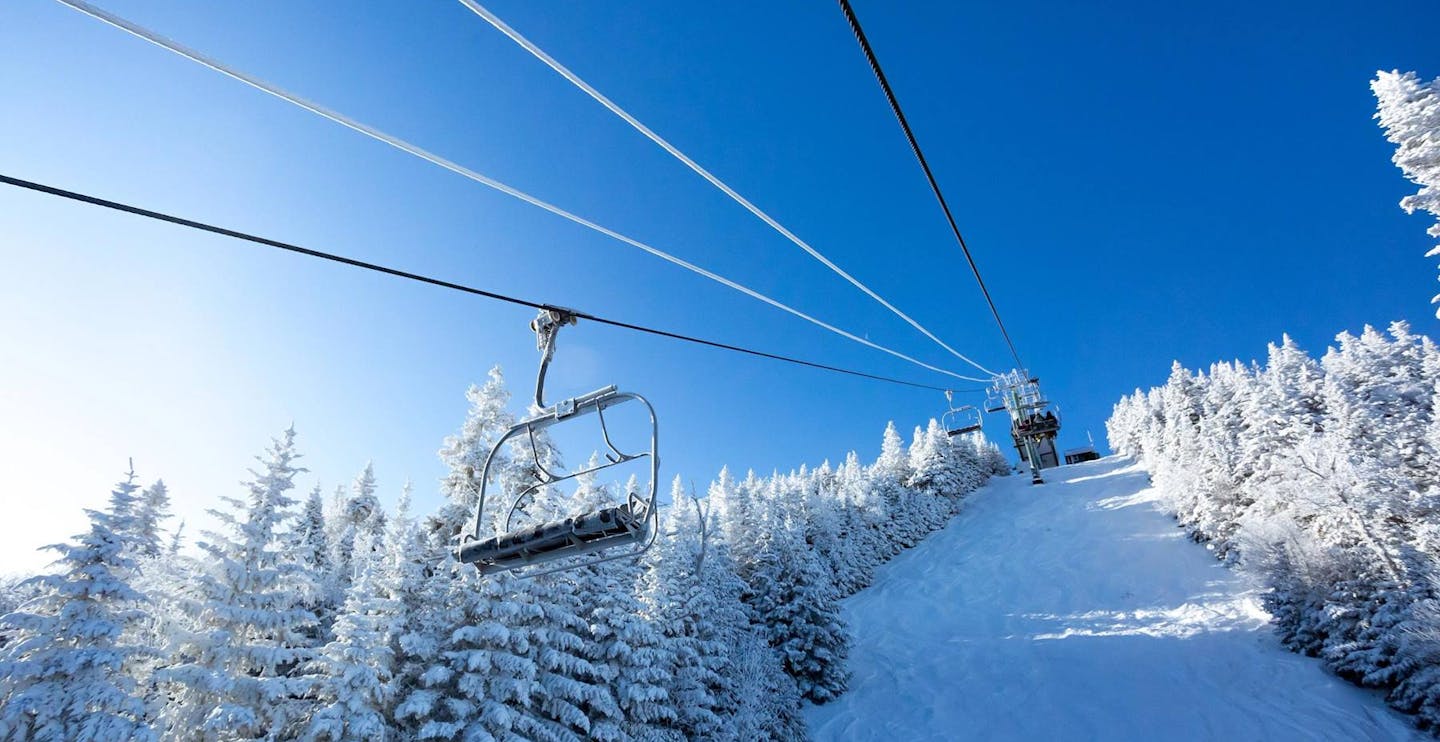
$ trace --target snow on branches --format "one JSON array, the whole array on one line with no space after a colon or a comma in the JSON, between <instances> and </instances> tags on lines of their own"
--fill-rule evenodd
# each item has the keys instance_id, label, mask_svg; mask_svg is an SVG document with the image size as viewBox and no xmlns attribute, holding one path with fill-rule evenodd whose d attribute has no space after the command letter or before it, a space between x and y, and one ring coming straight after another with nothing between
<instances>
[{"instance_id":1,"label":"snow on branches","mask_svg":"<svg viewBox=\"0 0 1440 742\"><path fill-rule=\"evenodd\" d=\"M1420 209L1435 216L1438 221L1427 230L1430 236L1440 238L1440 79L1424 82L1413 72L1401 73L1396 70L1389 72L1378 72L1370 86L1377 100L1377 112L1374 117L1385 131L1387 139L1397 146L1392 159L1410 181L1420 186L1420 191L1402 198L1400 205L1408 214ZM1440 244L1427 253L1428 257L1440 256ZM1436 294L1431 303L1440 303L1440 294Z\"/></svg>"},{"instance_id":2,"label":"snow on branches","mask_svg":"<svg viewBox=\"0 0 1440 742\"><path fill-rule=\"evenodd\" d=\"M1271 588L1266 600L1281 640L1293 650L1322 658L1333 671L1360 684L1389 690L1391 705L1418 715L1422 724L1440 728L1440 640L1440 416L1435 413L1440 384L1440 348L1399 321L1383 333L1367 326L1359 336L1344 332L1318 363L1288 338L1271 347L1264 367L1222 362L1195 374L1176 364L1166 385L1121 399L1107 425L1112 449L1142 459L1167 507L1191 533L1221 557L1259 575Z\"/></svg>"},{"instance_id":3,"label":"snow on branches","mask_svg":"<svg viewBox=\"0 0 1440 742\"><path fill-rule=\"evenodd\" d=\"M261 457L240 497L221 497L220 528L204 535L194 556L177 547L179 529L164 533L171 495L160 481L142 491L131 472L114 490L108 511L91 513L92 530L63 546L57 572L0 591L10 614L0 621L0 739L173 740L269 739L370 740L550 739L563 740L802 739L802 702L824 703L845 691L850 638L837 601L868 584L877 566L945 524L967 493L1004 468L998 448L978 437L950 439L936 423L916 429L908 449L893 424L884 431L881 459L866 467L853 452L840 465L735 479L724 470L701 499L674 482L656 546L638 561L617 561L523 581L504 574L486 577L453 562L448 549L476 506L469 474L513 421L499 369L469 393L468 417L439 453L452 472L442 483L443 504L426 518L411 516L408 484L391 514L375 470L369 464L326 504L319 484L294 497L301 469L294 430L285 430ZM544 487L526 509L564 514L606 506L634 488L585 476L572 494ZM529 481L526 466L561 467L560 453L546 435L517 442L496 457L500 482Z\"/></svg>"}]
</instances>

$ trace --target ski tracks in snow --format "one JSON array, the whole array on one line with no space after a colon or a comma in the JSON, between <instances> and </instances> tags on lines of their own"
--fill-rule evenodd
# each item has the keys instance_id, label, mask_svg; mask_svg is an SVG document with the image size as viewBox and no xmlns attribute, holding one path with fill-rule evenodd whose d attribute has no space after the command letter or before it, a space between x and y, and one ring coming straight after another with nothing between
<instances>
[{"instance_id":1,"label":"ski tracks in snow","mask_svg":"<svg viewBox=\"0 0 1440 742\"><path fill-rule=\"evenodd\" d=\"M872 587L847 600L843 611L854 634L851 689L837 701L807 710L811 732L817 740L1194 740L1427 740L1378 696L1326 673L1317 661L1287 652L1272 635L1255 587L1191 541L1154 502L1146 473L1128 461L1112 458L1046 472L1052 483L1036 487L1020 476L1001 478L969 497L964 511L945 528L881 568Z\"/></svg>"}]
</instances>

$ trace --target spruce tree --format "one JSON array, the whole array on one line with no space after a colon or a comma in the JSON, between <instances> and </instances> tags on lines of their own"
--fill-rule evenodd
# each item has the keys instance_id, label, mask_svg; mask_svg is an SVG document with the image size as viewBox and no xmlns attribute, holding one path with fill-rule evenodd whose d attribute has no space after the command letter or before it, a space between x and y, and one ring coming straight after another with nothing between
<instances>
[{"instance_id":1,"label":"spruce tree","mask_svg":"<svg viewBox=\"0 0 1440 742\"><path fill-rule=\"evenodd\" d=\"M156 674L169 687L171 700L162 714L168 735L177 739L253 739L301 734L311 711L307 698L313 690L314 678L303 670L314 654L308 646L317 619L304 605L304 596L312 590L305 569L287 553L290 542L280 528L291 516L293 479L302 470L298 465L293 426L273 441L247 485L248 495L244 500L226 497L229 511L211 511L225 530L205 533L207 540L198 544L205 555L190 598L182 604L195 630L178 641L175 663Z\"/></svg>"},{"instance_id":2,"label":"spruce tree","mask_svg":"<svg viewBox=\"0 0 1440 742\"><path fill-rule=\"evenodd\" d=\"M142 492L136 510L135 543L135 554L146 559L156 558L164 551L165 541L161 524L170 517L170 498L168 490L163 480L157 480Z\"/></svg>"},{"instance_id":3,"label":"spruce tree","mask_svg":"<svg viewBox=\"0 0 1440 742\"><path fill-rule=\"evenodd\" d=\"M730 652L727 637L747 624L746 614L739 600L739 586L732 574L730 591L715 591L715 575L726 563L714 557L717 538L702 504L684 491L678 475L672 483L670 504L665 510L661 525L662 537L646 556L639 589L645 613L668 639L670 656L668 692L676 713L666 725L684 739L728 739L728 711L724 702L729 690Z\"/></svg>"},{"instance_id":4,"label":"spruce tree","mask_svg":"<svg viewBox=\"0 0 1440 742\"><path fill-rule=\"evenodd\" d=\"M21 609L0 619L8 639L0 652L0 739L42 742L104 742L154 739L148 711L126 666L155 649L126 643L127 628L144 619L146 599L127 582L137 566L127 553L132 546L121 533L134 528L135 487L133 468L115 488L107 511L86 510L91 528L68 543L45 547L59 554L56 572L27 580L23 588L36 593Z\"/></svg>"},{"instance_id":5,"label":"spruce tree","mask_svg":"<svg viewBox=\"0 0 1440 742\"><path fill-rule=\"evenodd\" d=\"M1386 133L1387 139L1397 146L1393 161L1410 181L1420 186L1419 191L1402 199L1400 205L1408 213L1423 209L1436 217L1438 221L1427 230L1431 237L1440 238L1440 80L1424 82L1413 72L1400 73L1396 70L1389 72L1379 72L1370 86L1376 98L1378 110L1375 117ZM1440 244L1426 254L1429 258L1440 254ZM1439 294L1431 302L1440 303Z\"/></svg>"},{"instance_id":6,"label":"spruce tree","mask_svg":"<svg viewBox=\"0 0 1440 742\"><path fill-rule=\"evenodd\" d=\"M319 676L316 686L317 704L306 731L306 738L317 740L387 740L390 736L388 716L393 702L395 656L392 643L400 616L400 606L386 583L385 554L368 543L369 535L359 537L356 573L335 621L334 639L321 648L314 669Z\"/></svg>"}]
</instances>

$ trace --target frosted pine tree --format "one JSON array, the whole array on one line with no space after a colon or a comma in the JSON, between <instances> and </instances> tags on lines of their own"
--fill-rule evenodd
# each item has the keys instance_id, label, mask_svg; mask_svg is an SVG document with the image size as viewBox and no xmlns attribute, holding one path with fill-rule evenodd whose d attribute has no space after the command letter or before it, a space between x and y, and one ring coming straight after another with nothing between
<instances>
[{"instance_id":1,"label":"frosted pine tree","mask_svg":"<svg viewBox=\"0 0 1440 742\"><path fill-rule=\"evenodd\" d=\"M667 687L674 656L664 634L643 615L641 601L635 596L641 568L634 560L624 559L581 568L563 577L578 586L579 613L588 627L585 651L599 682L588 694L587 712L590 717L590 738L607 740L653 739L678 717ZM617 498L611 488L598 482L594 475L583 475L571 500L571 512L587 512L616 504ZM638 492L638 485L632 477L624 491ZM585 467L595 467L601 460L594 455Z\"/></svg>"},{"instance_id":2,"label":"frosted pine tree","mask_svg":"<svg viewBox=\"0 0 1440 742\"><path fill-rule=\"evenodd\" d=\"M159 556L165 549L165 538L161 524L170 517L170 498L168 489L162 480L157 480L141 493L136 509L135 542L135 554L146 559L152 559Z\"/></svg>"},{"instance_id":3,"label":"frosted pine tree","mask_svg":"<svg viewBox=\"0 0 1440 742\"><path fill-rule=\"evenodd\" d=\"M806 542L798 504L778 478L773 478L765 500L765 512L756 563L748 576L756 618L765 627L769 644L779 652L787 672L793 677L802 697L821 704L832 699L845 689L848 677L845 666L849 645L849 636L839 611L834 583Z\"/></svg>"},{"instance_id":4,"label":"frosted pine tree","mask_svg":"<svg viewBox=\"0 0 1440 742\"><path fill-rule=\"evenodd\" d=\"M437 517L448 531L447 536L455 536L474 515L478 494L475 483L483 468L485 458L493 445L505 431L514 424L516 418L506 409L510 398L500 367L490 369L485 385L469 387L466 394L470 404L465 420L458 434L446 438L438 454L449 472L441 484L446 503Z\"/></svg>"},{"instance_id":5,"label":"frosted pine tree","mask_svg":"<svg viewBox=\"0 0 1440 742\"><path fill-rule=\"evenodd\" d=\"M1269 344L1266 367L1257 378L1254 392L1245 401L1243 413L1248 422L1247 434L1241 442L1241 467L1251 472L1254 480L1261 483L1274 478L1275 454L1292 449L1301 441L1322 431L1322 423L1325 413L1322 385L1323 373L1318 363L1300 348L1290 336L1283 335L1281 345Z\"/></svg>"},{"instance_id":6,"label":"frosted pine tree","mask_svg":"<svg viewBox=\"0 0 1440 742\"><path fill-rule=\"evenodd\" d=\"M399 639L409 664L434 656L428 664L416 668L415 683L400 700L394 714L410 735L423 740L554 738L554 726L534 709L541 693L541 669L534 654L544 638L536 634L546 625L546 609L530 593L534 586L504 573L480 577L473 567L448 567L433 578L440 599L426 601L410 630ZM478 494L477 483L486 454L514 420L504 407L510 397L497 366L484 387L473 387L466 393L471 404L459 434L446 439L439 455L450 471L443 485L448 502L426 523L431 546L437 554L449 548L473 516ZM496 456L500 479L515 480L518 467L507 450Z\"/></svg>"},{"instance_id":7,"label":"frosted pine tree","mask_svg":"<svg viewBox=\"0 0 1440 742\"><path fill-rule=\"evenodd\" d=\"M484 386L471 386L465 393L470 405L460 433L446 438L438 454L450 471L441 488L447 499L438 512L426 519L419 536L432 569L431 578L417 584L416 607L398 641L402 683L394 716L406 736L424 740L452 740L467 730L467 720L476 716L484 699L483 675L471 679L462 666L467 656L456 642L467 637L459 635L461 629L473 626L477 606L495 608L503 615L517 615L523 608L508 600L486 606L488 595L479 594L484 584L472 569L453 564L448 552L473 515L477 500L476 477L491 446L514 419L504 408L509 398L499 367L494 367ZM523 676L525 659L507 657L501 666L507 669L519 667ZM492 704L491 714L502 718L510 713L503 702ZM509 640L502 624L492 635L495 640ZM523 648L526 642L523 633L516 644ZM455 660L463 662L458 672ZM462 692L461 683L471 687Z\"/></svg>"},{"instance_id":8,"label":"frosted pine tree","mask_svg":"<svg viewBox=\"0 0 1440 742\"><path fill-rule=\"evenodd\" d=\"M1332 495L1354 546L1339 540L1348 567L1328 602L1326 656L1337 671L1373 682L1385 683L1399 644L1393 630L1402 622L1417 588L1428 583L1429 560L1404 546L1413 541L1417 526L1434 511L1424 491L1430 478L1424 431L1433 415L1429 384L1424 381L1423 347L1402 323L1395 323L1389 339L1368 326L1359 337L1341 333L1339 349L1332 349L1321 362L1325 372L1324 397L1329 414L1324 439L1329 446L1319 468L1326 476L1320 486Z\"/></svg>"},{"instance_id":9,"label":"frosted pine tree","mask_svg":"<svg viewBox=\"0 0 1440 742\"><path fill-rule=\"evenodd\" d=\"M890 421L887 425L882 441L881 455L869 469L869 482L883 502L888 517L880 532L885 538L881 545L885 550L882 560L887 560L901 550L916 545L926 531L904 486L912 473L903 442L894 424Z\"/></svg>"},{"instance_id":10,"label":"frosted pine tree","mask_svg":"<svg viewBox=\"0 0 1440 742\"><path fill-rule=\"evenodd\" d=\"M1158 450L1164 454L1152 473L1166 498L1166 504L1187 527L1192 524L1201 488L1198 482L1201 438L1199 427L1202 411L1202 399L1209 381L1203 374L1193 374L1177 362L1172 365L1170 377L1161 389L1161 405L1165 423L1158 444Z\"/></svg>"},{"instance_id":11,"label":"frosted pine tree","mask_svg":"<svg viewBox=\"0 0 1440 742\"><path fill-rule=\"evenodd\" d=\"M804 467L796 474L789 475L793 478L793 487L800 495L799 504L806 540L812 547L826 572L832 576L832 582L838 582L840 571L848 567L847 545L842 542L842 535L845 530L843 521L842 504L835 486L834 477L827 463L813 473Z\"/></svg>"},{"instance_id":12,"label":"frosted pine tree","mask_svg":"<svg viewBox=\"0 0 1440 742\"><path fill-rule=\"evenodd\" d=\"M755 626L732 635L731 669L736 705L729 722L735 740L798 740L807 738L808 732L801 710L801 698L794 678L784 670L781 652L768 645L763 626Z\"/></svg>"},{"instance_id":13,"label":"frosted pine tree","mask_svg":"<svg viewBox=\"0 0 1440 742\"><path fill-rule=\"evenodd\" d=\"M298 561L307 565L318 574L328 574L331 570L331 549L328 539L320 485L316 484L306 500L297 524L292 530L292 551Z\"/></svg>"},{"instance_id":14,"label":"frosted pine tree","mask_svg":"<svg viewBox=\"0 0 1440 742\"><path fill-rule=\"evenodd\" d=\"M356 573L334 623L334 639L321 648L314 670L320 676L316 687L317 705L304 736L313 740L387 740L390 736L388 717L393 702L395 655L391 645L401 616L401 603L391 596L392 586L386 583L385 553L369 544L370 534L361 534L357 541Z\"/></svg>"},{"instance_id":15,"label":"frosted pine tree","mask_svg":"<svg viewBox=\"0 0 1440 742\"><path fill-rule=\"evenodd\" d=\"M646 557L639 591L645 613L667 638L671 655L668 692L677 714L669 726L684 739L731 739L726 702L730 655L729 635L746 627L748 620L739 599L739 581L730 574L730 591L717 593L713 587L724 562L712 556L717 548L716 537L701 503L686 493L677 475L671 487L671 505L665 509L661 523L661 536Z\"/></svg>"},{"instance_id":16,"label":"frosted pine tree","mask_svg":"<svg viewBox=\"0 0 1440 742\"><path fill-rule=\"evenodd\" d=\"M145 598L126 581L135 571L135 561L126 555L130 545L121 534L134 529L135 487L133 468L113 492L108 511L87 511L91 528L68 543L46 547L59 554L56 572L27 580L26 588L37 594L19 610L0 619L8 638L0 654L0 739L42 742L116 742L154 739L147 710L126 665L154 649L124 643L127 627L144 618Z\"/></svg>"},{"instance_id":17,"label":"frosted pine tree","mask_svg":"<svg viewBox=\"0 0 1440 742\"><path fill-rule=\"evenodd\" d=\"M337 508L333 515L334 551L334 570L333 587L341 594L346 592L356 573L356 548L357 540L376 548L382 543L385 521L384 514L377 495L377 484L372 463L368 463L352 482L348 495L342 497L337 494Z\"/></svg>"},{"instance_id":18,"label":"frosted pine tree","mask_svg":"<svg viewBox=\"0 0 1440 742\"><path fill-rule=\"evenodd\" d=\"M1326 430L1342 453L1373 462L1375 496L1370 503L1388 523L1407 530L1417 519L1411 511L1424 506L1420 496L1427 481L1434 479L1430 467L1434 456L1424 435L1433 416L1433 381L1426 379L1426 353L1433 353L1433 346L1410 333L1407 325L1397 322L1391 326L1389 339L1369 326L1357 337L1343 332L1337 339L1341 346L1326 354L1322 362L1325 372L1324 398L1329 417Z\"/></svg>"},{"instance_id":19,"label":"frosted pine tree","mask_svg":"<svg viewBox=\"0 0 1440 742\"><path fill-rule=\"evenodd\" d=\"M950 468L949 439L936 420L931 419L927 428L915 428L909 453L908 466L910 473L905 485L911 491L910 497L927 533L940 527L946 522L957 506L961 483Z\"/></svg>"},{"instance_id":20,"label":"frosted pine tree","mask_svg":"<svg viewBox=\"0 0 1440 742\"><path fill-rule=\"evenodd\" d=\"M403 738L426 739L450 739L460 732L460 725L453 720L470 706L459 699L452 702L447 697L449 681L453 676L442 661L441 647L451 632L460 625L463 616L461 607L451 602L459 589L454 583L446 539L436 537L437 531L424 532L416 530L416 543L392 542L392 557L400 566L408 556L417 555L423 562L412 567L400 567L409 571L409 576L398 585L409 594L401 593L400 601L409 606L404 625L396 639L398 678L394 718Z\"/></svg>"},{"instance_id":21,"label":"frosted pine tree","mask_svg":"<svg viewBox=\"0 0 1440 742\"><path fill-rule=\"evenodd\" d=\"M1410 181L1420 186L1419 191L1402 199L1400 205L1408 213L1423 209L1437 218L1437 223L1428 229L1429 236L1440 238L1440 79L1423 83L1414 72L1378 72L1370 87L1377 99L1377 111L1375 117L1386 133L1387 139L1398 146L1392 160ZM1427 253L1428 258L1440 255L1440 244ZM1440 303L1439 294L1431 302Z\"/></svg>"},{"instance_id":22,"label":"frosted pine tree","mask_svg":"<svg viewBox=\"0 0 1440 742\"><path fill-rule=\"evenodd\" d=\"M1212 366L1208 385L1202 398L1202 415L1198 425L1199 438L1197 452L1201 469L1199 485L1204 491L1199 507L1190 516L1195 531L1208 541L1207 546L1222 558L1235 558L1230 546L1238 520L1254 500L1247 484L1253 473L1243 456L1242 440L1249 435L1250 420L1245 414L1248 399L1254 392L1254 378L1246 368L1237 364L1221 363Z\"/></svg>"},{"instance_id":23,"label":"frosted pine tree","mask_svg":"<svg viewBox=\"0 0 1440 742\"><path fill-rule=\"evenodd\" d=\"M837 470L836 483L845 510L845 536L842 540L847 547L847 567L837 572L837 586L842 594L851 594L870 584L875 569L890 553L887 528L890 518L885 501L872 485L869 472L860 462L857 452L847 454L844 464Z\"/></svg>"},{"instance_id":24,"label":"frosted pine tree","mask_svg":"<svg viewBox=\"0 0 1440 742\"><path fill-rule=\"evenodd\" d=\"M711 630L725 647L724 657L706 654L706 666L715 670L723 682L714 690L716 713L723 725L714 739L801 739L806 735L803 719L799 713L800 696L794 679L785 671L782 656L770 646L766 619L758 607L750 602L756 598L753 587L741 573L753 575L760 564L754 560L766 550L759 542L767 533L765 526L767 502L760 497L759 483L753 476L738 484L722 470L720 479L708 489L703 560L695 561L700 586L697 594L713 597L714 611L696 612L697 621L703 620L704 636ZM734 555L732 539L739 539L749 557L744 567ZM749 524L739 529L735 524L742 519Z\"/></svg>"},{"instance_id":25,"label":"frosted pine tree","mask_svg":"<svg viewBox=\"0 0 1440 742\"><path fill-rule=\"evenodd\" d=\"M708 489L707 499L717 523L720 535L729 545L738 563L746 561L758 523L754 501L754 477L752 472L745 482L739 482L731 474L728 467L724 467Z\"/></svg>"},{"instance_id":26,"label":"frosted pine tree","mask_svg":"<svg viewBox=\"0 0 1440 742\"><path fill-rule=\"evenodd\" d=\"M191 596L181 604L196 628L177 642L174 664L156 674L169 687L171 699L163 714L167 734L176 739L249 739L299 735L308 720L314 678L301 670L314 654L307 648L316 618L304 605L304 596L313 589L302 566L288 556L289 541L279 529L291 517L293 478L303 470L296 465L295 433L292 427L275 440L260 461L261 471L252 470L246 499L224 498L231 510L211 512L224 526L223 532L209 532L199 546L205 555Z\"/></svg>"},{"instance_id":27,"label":"frosted pine tree","mask_svg":"<svg viewBox=\"0 0 1440 742\"><path fill-rule=\"evenodd\" d=\"M415 730L410 720L399 718L399 704L412 698L412 693L422 700L430 697L421 682L421 675L438 663L441 636L459 622L458 614L446 603L453 561L447 550L448 542L430 536L411 515L411 488L408 483L404 486L394 517L389 520L384 567L386 571L384 581L397 612L391 646L395 659L394 697L395 705L390 712L400 739L408 738Z\"/></svg>"},{"instance_id":28,"label":"frosted pine tree","mask_svg":"<svg viewBox=\"0 0 1440 742\"><path fill-rule=\"evenodd\" d=\"M313 635L312 645L318 647L332 638L331 631L337 608L344 598L344 594L337 584L332 551L328 536L329 530L321 496L322 487L317 483L307 498L295 524L288 532L289 557L307 573L307 581L312 588L304 594L303 605L316 614L317 624L309 633Z\"/></svg>"}]
</instances>

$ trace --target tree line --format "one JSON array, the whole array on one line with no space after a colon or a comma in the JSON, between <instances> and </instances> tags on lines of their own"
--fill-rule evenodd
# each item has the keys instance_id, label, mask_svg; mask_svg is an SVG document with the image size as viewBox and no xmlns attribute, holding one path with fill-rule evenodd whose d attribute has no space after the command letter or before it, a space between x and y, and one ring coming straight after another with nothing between
<instances>
[{"instance_id":1,"label":"tree line","mask_svg":"<svg viewBox=\"0 0 1440 742\"><path fill-rule=\"evenodd\" d=\"M1216 363L1206 372L1191 372L1176 363L1165 385L1121 399L1107 424L1111 449L1140 458L1171 513L1220 558L1256 573L1270 589L1264 598L1283 644L1298 652L1322 658L1328 668L1359 685L1386 690L1389 702L1431 729L1440 727L1440 464L1440 418L1435 413L1440 384L1440 349L1399 321L1383 332L1367 326L1359 336L1343 332L1318 362L1287 337L1269 347L1266 364Z\"/></svg>"},{"instance_id":2,"label":"tree line","mask_svg":"<svg viewBox=\"0 0 1440 742\"><path fill-rule=\"evenodd\" d=\"M0 591L0 739L15 740L564 740L797 739L805 737L802 702L824 703L844 691L849 640L837 601L869 584L875 568L945 523L969 491L1008 467L998 449L977 436L952 439L933 421L905 445L892 423L885 431L880 458L866 466L853 451L839 465L739 478L724 469L701 498L674 481L655 547L637 561L618 561L525 580L506 574L485 576L453 562L449 551L476 507L472 477L492 445L515 420L499 369L470 391L465 423L442 446L444 502L434 513L414 514L408 484L391 512L381 505L375 473L368 465L347 488L298 496L295 479L304 472L293 428L282 432L259 458L243 488L211 511L219 526L188 544L180 527L168 529L170 494L161 480L143 488L131 467L100 509L88 510L90 530L51 548L59 557L49 571ZM616 485L582 476L573 492L543 489L531 508L568 514L619 501ZM558 467L561 455L544 435L509 443L497 460L500 483L522 481L537 463Z\"/></svg>"}]
</instances>

